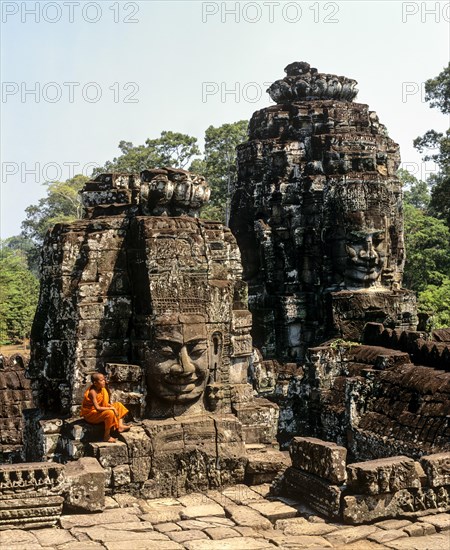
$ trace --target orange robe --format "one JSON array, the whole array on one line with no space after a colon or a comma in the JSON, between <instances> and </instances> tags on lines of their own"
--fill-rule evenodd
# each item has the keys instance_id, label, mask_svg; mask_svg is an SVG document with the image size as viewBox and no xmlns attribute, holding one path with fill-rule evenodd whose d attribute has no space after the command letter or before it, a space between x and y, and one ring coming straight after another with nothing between
<instances>
[{"instance_id":1,"label":"orange robe","mask_svg":"<svg viewBox=\"0 0 450 550\"><path fill-rule=\"evenodd\" d=\"M110 433L111 428L118 428L119 424L119 419L123 418L128 413L128 409L120 402L113 403L112 405L118 413L117 417L113 410L97 411L95 408L93 401L89 395L90 390L94 388L91 386L85 392L80 414L88 423L97 424L104 422L105 426L105 436ZM109 400L109 395L106 389L102 388L100 392L97 392L97 402L100 407L105 407L110 405Z\"/></svg>"}]
</instances>

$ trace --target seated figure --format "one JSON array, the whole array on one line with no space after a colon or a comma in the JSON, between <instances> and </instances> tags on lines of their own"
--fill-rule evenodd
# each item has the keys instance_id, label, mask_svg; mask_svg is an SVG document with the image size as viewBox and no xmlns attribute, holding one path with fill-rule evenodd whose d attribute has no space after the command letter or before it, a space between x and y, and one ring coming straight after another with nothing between
<instances>
[{"instance_id":1,"label":"seated figure","mask_svg":"<svg viewBox=\"0 0 450 550\"><path fill-rule=\"evenodd\" d=\"M111 404L109 402L109 395L106 389L106 380L103 374L99 373L95 373L90 376L92 384L85 392L80 414L88 423L95 424L104 423L105 427L103 441L111 443L115 443L116 439L110 435L113 428L120 433L127 431L131 428L123 423L123 419L128 412L128 410L122 403L118 402Z\"/></svg>"}]
</instances>

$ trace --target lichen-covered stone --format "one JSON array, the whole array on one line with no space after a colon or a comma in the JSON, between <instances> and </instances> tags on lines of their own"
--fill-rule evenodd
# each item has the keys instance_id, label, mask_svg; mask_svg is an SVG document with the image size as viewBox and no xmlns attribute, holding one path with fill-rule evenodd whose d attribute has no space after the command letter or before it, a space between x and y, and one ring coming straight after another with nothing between
<instances>
[{"instance_id":1,"label":"lichen-covered stone","mask_svg":"<svg viewBox=\"0 0 450 550\"><path fill-rule=\"evenodd\" d=\"M349 495L343 496L342 502L343 518L344 522L349 523L358 524L371 522L377 520L402 517L417 517L425 514L441 512L445 512L450 509L449 486L437 489L427 488L417 490L411 489L402 489L396 492L373 495Z\"/></svg>"},{"instance_id":2,"label":"lichen-covered stone","mask_svg":"<svg viewBox=\"0 0 450 550\"><path fill-rule=\"evenodd\" d=\"M327 517L336 519L340 518L340 513L342 489L340 487L318 477L293 467L285 471L283 482L285 492L294 499L303 501L321 514Z\"/></svg>"},{"instance_id":3,"label":"lichen-covered stone","mask_svg":"<svg viewBox=\"0 0 450 550\"><path fill-rule=\"evenodd\" d=\"M104 470L95 458L86 457L74 462L70 462L66 464L64 469L66 490L65 493L65 504L69 510L79 512L96 512L103 511L105 507L105 479L106 475Z\"/></svg>"},{"instance_id":4,"label":"lichen-covered stone","mask_svg":"<svg viewBox=\"0 0 450 550\"><path fill-rule=\"evenodd\" d=\"M0 463L17 462L23 460L25 455L23 438L24 422L22 411L33 407L33 398L30 383L25 374L25 370L28 364L28 357L21 354L14 354L10 356L0 355Z\"/></svg>"},{"instance_id":5,"label":"lichen-covered stone","mask_svg":"<svg viewBox=\"0 0 450 550\"><path fill-rule=\"evenodd\" d=\"M343 484L346 480L346 463L347 449L332 442L323 441L315 438L295 437L292 441L290 448L290 453L292 460L292 465L296 468L317 476L329 481L334 484Z\"/></svg>"},{"instance_id":6,"label":"lichen-covered stone","mask_svg":"<svg viewBox=\"0 0 450 550\"><path fill-rule=\"evenodd\" d=\"M239 146L237 155L238 175L232 198L230 225L241 249L245 280L249 283L249 302L254 318L255 342L265 359L274 358L284 362L303 361L307 347L320 343L331 334L358 341L366 322L378 320L394 327L414 328L417 320L414 294L400 289L404 262L402 191L396 172L400 160L398 146L388 135L386 129L367 105L352 102L357 93L355 80L319 73L305 62L296 62L286 67L287 77L272 84L268 91L278 104L255 112L249 124L249 141Z\"/></svg>"},{"instance_id":7,"label":"lichen-covered stone","mask_svg":"<svg viewBox=\"0 0 450 550\"><path fill-rule=\"evenodd\" d=\"M404 489L417 489L421 486L414 460L404 456L395 457L350 464L347 467L348 478L347 483L348 488L353 492L359 494L371 494L392 493Z\"/></svg>"},{"instance_id":8,"label":"lichen-covered stone","mask_svg":"<svg viewBox=\"0 0 450 550\"><path fill-rule=\"evenodd\" d=\"M63 496L64 468L61 464L42 463L0 464L0 529L11 528L27 528L52 526L56 524L61 514L64 500Z\"/></svg>"},{"instance_id":9,"label":"lichen-covered stone","mask_svg":"<svg viewBox=\"0 0 450 550\"><path fill-rule=\"evenodd\" d=\"M428 482L431 487L438 487L446 485L450 485L450 452L444 452L442 453L438 453L422 457L420 463L427 477Z\"/></svg>"}]
</instances>

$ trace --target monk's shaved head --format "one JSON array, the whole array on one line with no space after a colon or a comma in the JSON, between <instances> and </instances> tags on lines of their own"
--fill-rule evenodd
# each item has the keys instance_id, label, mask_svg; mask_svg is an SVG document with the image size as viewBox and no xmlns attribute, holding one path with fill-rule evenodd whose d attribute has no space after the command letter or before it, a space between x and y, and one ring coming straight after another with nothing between
<instances>
[{"instance_id":1,"label":"monk's shaved head","mask_svg":"<svg viewBox=\"0 0 450 550\"><path fill-rule=\"evenodd\" d=\"M105 377L104 376L102 373L97 373L99 372L91 374L91 382L94 383L99 380L100 380Z\"/></svg>"}]
</instances>

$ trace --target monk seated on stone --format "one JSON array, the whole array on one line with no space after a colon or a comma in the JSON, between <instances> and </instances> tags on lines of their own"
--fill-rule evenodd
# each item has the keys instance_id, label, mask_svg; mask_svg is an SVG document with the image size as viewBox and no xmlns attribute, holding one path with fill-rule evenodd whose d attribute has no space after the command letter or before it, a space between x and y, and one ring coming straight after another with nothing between
<instances>
[{"instance_id":1,"label":"monk seated on stone","mask_svg":"<svg viewBox=\"0 0 450 550\"><path fill-rule=\"evenodd\" d=\"M123 417L129 412L122 403L118 402L111 404L109 402L109 395L106 389L106 380L103 374L99 373L95 373L90 376L92 384L85 392L80 414L88 423L95 424L104 423L105 427L103 441L111 443L115 443L116 439L110 435L113 428L120 433L130 430L130 426L123 424Z\"/></svg>"}]
</instances>

